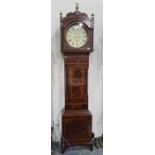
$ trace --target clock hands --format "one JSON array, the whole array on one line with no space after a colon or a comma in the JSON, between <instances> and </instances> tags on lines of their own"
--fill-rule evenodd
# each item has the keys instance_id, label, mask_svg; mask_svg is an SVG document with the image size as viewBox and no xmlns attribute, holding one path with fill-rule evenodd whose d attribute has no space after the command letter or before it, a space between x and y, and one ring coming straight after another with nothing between
<instances>
[{"instance_id":1,"label":"clock hands","mask_svg":"<svg viewBox=\"0 0 155 155\"><path fill-rule=\"evenodd\" d=\"M67 43L68 41L69 45L75 48L79 48L83 46L84 46L85 42L86 44L87 38L87 33L85 29L79 24L78 25L74 25L69 28L66 35Z\"/></svg>"}]
</instances>

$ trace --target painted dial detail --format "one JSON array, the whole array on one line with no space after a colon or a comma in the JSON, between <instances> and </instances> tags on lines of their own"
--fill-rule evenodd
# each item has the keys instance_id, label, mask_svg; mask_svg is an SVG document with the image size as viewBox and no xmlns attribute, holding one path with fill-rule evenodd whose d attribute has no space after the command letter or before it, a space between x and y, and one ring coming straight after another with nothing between
<instances>
[{"instance_id":1,"label":"painted dial detail","mask_svg":"<svg viewBox=\"0 0 155 155\"><path fill-rule=\"evenodd\" d=\"M79 24L75 24L69 27L66 33L66 40L70 46L74 48L78 48L82 47L87 43L88 37L87 30L84 28L82 23L77 23Z\"/></svg>"}]
</instances>

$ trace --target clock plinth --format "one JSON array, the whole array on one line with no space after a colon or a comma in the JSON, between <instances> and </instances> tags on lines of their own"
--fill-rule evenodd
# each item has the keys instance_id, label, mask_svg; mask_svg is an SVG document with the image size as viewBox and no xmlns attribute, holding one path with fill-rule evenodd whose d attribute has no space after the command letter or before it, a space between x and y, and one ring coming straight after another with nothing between
<instances>
[{"instance_id":1,"label":"clock plinth","mask_svg":"<svg viewBox=\"0 0 155 155\"><path fill-rule=\"evenodd\" d=\"M89 59L89 55L93 50L93 40L94 16L90 18L84 13L79 12L77 8L76 11L69 13L63 18L61 13L60 19L61 23L61 50L64 55L65 71L65 106L62 112L62 127L61 150L63 154L65 149L65 148L70 146L81 145L85 145L89 146L90 150L93 150L93 144L91 139L92 137L92 115L88 108L88 77Z\"/></svg>"},{"instance_id":2,"label":"clock plinth","mask_svg":"<svg viewBox=\"0 0 155 155\"><path fill-rule=\"evenodd\" d=\"M62 114L62 131L61 146L61 150L63 154L64 152L64 151L67 147L79 145L85 145L89 147L91 151L92 149L93 151L93 143L91 139L92 135L92 117L91 113L87 110L70 110L66 111L64 110Z\"/></svg>"}]
</instances>

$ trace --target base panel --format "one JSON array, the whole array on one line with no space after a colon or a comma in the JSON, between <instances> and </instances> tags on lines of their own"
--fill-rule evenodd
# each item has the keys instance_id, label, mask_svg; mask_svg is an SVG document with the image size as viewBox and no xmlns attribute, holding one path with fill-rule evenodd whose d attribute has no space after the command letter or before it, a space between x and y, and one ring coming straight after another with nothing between
<instances>
[{"instance_id":1,"label":"base panel","mask_svg":"<svg viewBox=\"0 0 155 155\"><path fill-rule=\"evenodd\" d=\"M61 150L63 154L66 147L67 148L69 146L83 145L87 145L90 149L91 150L93 150L93 144L91 140L92 134L92 117L91 113L87 110L70 110L66 111L63 111L62 116L62 133L61 146Z\"/></svg>"}]
</instances>

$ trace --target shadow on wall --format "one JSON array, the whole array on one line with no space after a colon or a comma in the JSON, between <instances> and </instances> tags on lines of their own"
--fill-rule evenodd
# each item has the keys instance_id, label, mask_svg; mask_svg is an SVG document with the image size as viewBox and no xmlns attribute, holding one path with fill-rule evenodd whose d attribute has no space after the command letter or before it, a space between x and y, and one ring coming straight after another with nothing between
<instances>
[{"instance_id":1,"label":"shadow on wall","mask_svg":"<svg viewBox=\"0 0 155 155\"><path fill-rule=\"evenodd\" d=\"M59 29L53 34L55 35L51 36L51 56L52 64L50 65L59 64L61 65L63 62L63 56L60 50L60 30Z\"/></svg>"},{"instance_id":2,"label":"shadow on wall","mask_svg":"<svg viewBox=\"0 0 155 155\"><path fill-rule=\"evenodd\" d=\"M51 37L51 121L52 125L54 123L52 122L59 119L58 116L60 112L60 106L61 108L63 104L64 84L63 80L64 74L63 76L64 70L64 62L63 55L60 50L60 30L58 29Z\"/></svg>"}]
</instances>

